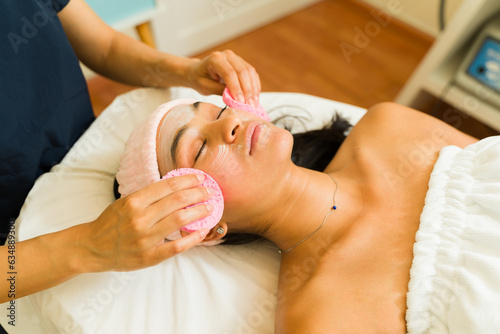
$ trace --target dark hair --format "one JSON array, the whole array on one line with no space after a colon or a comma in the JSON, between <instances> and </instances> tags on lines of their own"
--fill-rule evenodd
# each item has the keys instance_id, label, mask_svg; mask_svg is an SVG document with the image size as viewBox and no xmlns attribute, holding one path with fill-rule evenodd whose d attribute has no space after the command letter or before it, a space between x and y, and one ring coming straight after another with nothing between
<instances>
[{"instance_id":1,"label":"dark hair","mask_svg":"<svg viewBox=\"0 0 500 334\"><path fill-rule=\"evenodd\" d=\"M328 124L320 129L293 134L294 141L291 159L298 166L318 171L323 171L333 158L346 137L346 134L352 126L348 121L336 113ZM233 245L244 244L263 239L259 235L247 233L230 233L223 238L225 245Z\"/></svg>"},{"instance_id":2,"label":"dark hair","mask_svg":"<svg viewBox=\"0 0 500 334\"><path fill-rule=\"evenodd\" d=\"M334 157L346 137L346 133L352 126L348 121L337 114L335 114L329 124L321 129L294 134L294 142L291 159L298 166L318 171L323 171Z\"/></svg>"},{"instance_id":3,"label":"dark hair","mask_svg":"<svg viewBox=\"0 0 500 334\"><path fill-rule=\"evenodd\" d=\"M322 172L333 158L346 137L346 134L352 126L347 120L337 114L335 114L327 125L320 129L293 134L294 141L291 159L298 166ZM262 239L259 235L247 233L229 233L224 238L224 245L236 245L243 244ZM115 198L121 198L118 189L118 184L115 177L114 188ZM284 119L290 117L294 118L294 116L283 116L276 119L275 124ZM290 126L285 125L286 130L290 130Z\"/></svg>"}]
</instances>

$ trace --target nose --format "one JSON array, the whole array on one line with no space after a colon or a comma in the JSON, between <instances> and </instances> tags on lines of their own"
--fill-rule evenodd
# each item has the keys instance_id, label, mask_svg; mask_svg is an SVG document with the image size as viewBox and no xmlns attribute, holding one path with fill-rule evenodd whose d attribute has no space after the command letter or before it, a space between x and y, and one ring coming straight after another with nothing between
<instances>
[{"instance_id":1,"label":"nose","mask_svg":"<svg viewBox=\"0 0 500 334\"><path fill-rule=\"evenodd\" d=\"M222 139L227 143L233 143L236 139L238 137L239 133L242 129L242 122L239 116L235 114L231 114L219 120L219 126L221 127Z\"/></svg>"}]
</instances>

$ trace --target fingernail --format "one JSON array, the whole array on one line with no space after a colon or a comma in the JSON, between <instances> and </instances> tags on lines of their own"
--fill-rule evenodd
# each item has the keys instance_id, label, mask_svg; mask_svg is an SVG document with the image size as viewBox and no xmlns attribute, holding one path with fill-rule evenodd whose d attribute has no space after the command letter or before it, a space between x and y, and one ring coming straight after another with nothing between
<instances>
[{"instance_id":1,"label":"fingernail","mask_svg":"<svg viewBox=\"0 0 500 334\"><path fill-rule=\"evenodd\" d=\"M237 97L237 101L243 103L245 102L244 96L242 95L238 95Z\"/></svg>"},{"instance_id":2,"label":"fingernail","mask_svg":"<svg viewBox=\"0 0 500 334\"><path fill-rule=\"evenodd\" d=\"M215 192L216 191L212 188L207 187L205 188L207 192L211 197Z\"/></svg>"},{"instance_id":3,"label":"fingernail","mask_svg":"<svg viewBox=\"0 0 500 334\"><path fill-rule=\"evenodd\" d=\"M200 229L199 232L201 237L204 238L206 237L210 230L206 228L202 228L204 229Z\"/></svg>"},{"instance_id":4,"label":"fingernail","mask_svg":"<svg viewBox=\"0 0 500 334\"><path fill-rule=\"evenodd\" d=\"M207 211L211 212L213 209L214 208L212 204L208 203L205 204Z\"/></svg>"},{"instance_id":5,"label":"fingernail","mask_svg":"<svg viewBox=\"0 0 500 334\"><path fill-rule=\"evenodd\" d=\"M206 177L205 176L204 174L196 174L196 176L200 182L204 181Z\"/></svg>"},{"instance_id":6,"label":"fingernail","mask_svg":"<svg viewBox=\"0 0 500 334\"><path fill-rule=\"evenodd\" d=\"M255 104L254 105L254 101L251 97L248 101L248 104L251 104L249 105L254 106Z\"/></svg>"}]
</instances>

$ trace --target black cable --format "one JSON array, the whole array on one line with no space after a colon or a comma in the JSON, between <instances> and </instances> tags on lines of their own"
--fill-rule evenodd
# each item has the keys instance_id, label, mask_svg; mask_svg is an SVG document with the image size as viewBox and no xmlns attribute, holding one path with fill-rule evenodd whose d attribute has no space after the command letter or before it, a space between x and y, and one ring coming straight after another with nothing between
<instances>
[{"instance_id":1,"label":"black cable","mask_svg":"<svg viewBox=\"0 0 500 334\"><path fill-rule=\"evenodd\" d=\"M445 27L445 0L441 0L440 2L439 13L439 25L440 31L443 31Z\"/></svg>"}]
</instances>

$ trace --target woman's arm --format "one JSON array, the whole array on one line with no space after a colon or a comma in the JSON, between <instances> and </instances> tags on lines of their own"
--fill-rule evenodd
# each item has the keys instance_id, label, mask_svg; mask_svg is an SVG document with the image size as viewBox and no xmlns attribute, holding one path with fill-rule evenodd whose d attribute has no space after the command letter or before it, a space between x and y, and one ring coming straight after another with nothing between
<instances>
[{"instance_id":1,"label":"woman's arm","mask_svg":"<svg viewBox=\"0 0 500 334\"><path fill-rule=\"evenodd\" d=\"M65 8L58 15L70 42L78 57L83 63L96 72L112 79L131 85L157 87L184 86L192 87L203 94L221 94L225 86L219 82L221 77L235 97L240 95L240 101L244 97L246 101L258 98L260 91L260 81L255 69L231 51L216 52L202 60L177 56L157 51L147 45L116 31L104 23L83 0L71 0Z\"/></svg>"},{"instance_id":2,"label":"woman's arm","mask_svg":"<svg viewBox=\"0 0 500 334\"><path fill-rule=\"evenodd\" d=\"M75 226L65 230L36 237L16 244L10 235L5 246L0 246L0 302L4 302L34 293L60 284L82 273L109 271L131 271L155 265L168 258L189 249L203 240L208 231L200 230L175 241L164 243L164 238L184 225L208 215L210 212L204 204L185 209L185 207L208 200L210 196L204 187L200 187L201 181L194 175L187 175L157 182L111 204L95 221Z\"/></svg>"}]
</instances>

